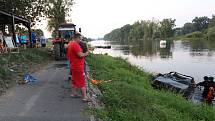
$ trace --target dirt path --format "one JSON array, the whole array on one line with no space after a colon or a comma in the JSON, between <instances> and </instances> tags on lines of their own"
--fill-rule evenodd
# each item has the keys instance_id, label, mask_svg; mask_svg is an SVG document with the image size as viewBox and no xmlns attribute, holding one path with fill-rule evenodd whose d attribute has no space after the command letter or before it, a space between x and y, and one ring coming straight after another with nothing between
<instances>
[{"instance_id":1,"label":"dirt path","mask_svg":"<svg viewBox=\"0 0 215 121\"><path fill-rule=\"evenodd\" d=\"M33 74L39 80L37 83L29 85L18 85L11 89L4 95L0 97L0 121L87 121L89 120L86 115L83 114L83 110L87 107L87 104L82 102L80 98L75 99L70 97L71 90L69 87L67 79L68 71L65 66L65 62L52 62L45 68Z\"/></svg>"}]
</instances>

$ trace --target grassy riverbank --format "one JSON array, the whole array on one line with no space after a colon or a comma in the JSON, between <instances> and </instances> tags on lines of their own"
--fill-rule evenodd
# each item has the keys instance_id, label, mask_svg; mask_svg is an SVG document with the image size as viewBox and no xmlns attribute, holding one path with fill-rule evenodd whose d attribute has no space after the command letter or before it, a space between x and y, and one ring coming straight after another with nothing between
<instances>
[{"instance_id":1,"label":"grassy riverbank","mask_svg":"<svg viewBox=\"0 0 215 121\"><path fill-rule=\"evenodd\" d=\"M1 54L0 57L0 94L5 91L5 90L11 86L16 82L22 79L24 73L30 73L41 68L49 59L49 56L47 50L43 49L26 49L28 50L23 50L19 53Z\"/></svg>"},{"instance_id":2,"label":"grassy riverbank","mask_svg":"<svg viewBox=\"0 0 215 121\"><path fill-rule=\"evenodd\" d=\"M131 65L123 59L110 57L105 55L89 55L88 60L89 64L93 78L100 80L113 80L109 83L104 83L98 86L104 94L98 98L104 103L104 107L93 110L96 116L106 121L168 121L211 121L215 120L215 110L210 107L206 106L196 105L189 102L180 96L178 95L163 91L158 91L153 89L150 85L151 75L142 71L136 67Z\"/></svg>"},{"instance_id":3,"label":"grassy riverbank","mask_svg":"<svg viewBox=\"0 0 215 121\"><path fill-rule=\"evenodd\" d=\"M184 35L173 37L171 38L173 39L180 40L178 39L182 40L180 39L185 40L197 40L201 39L204 40L208 40L208 35L202 32L197 31L195 32Z\"/></svg>"}]
</instances>

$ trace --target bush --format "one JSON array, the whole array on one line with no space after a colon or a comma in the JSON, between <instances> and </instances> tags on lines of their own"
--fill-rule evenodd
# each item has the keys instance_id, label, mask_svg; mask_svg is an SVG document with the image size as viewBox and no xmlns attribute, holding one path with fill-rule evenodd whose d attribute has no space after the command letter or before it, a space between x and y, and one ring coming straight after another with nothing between
<instances>
[{"instance_id":1,"label":"bush","mask_svg":"<svg viewBox=\"0 0 215 121\"><path fill-rule=\"evenodd\" d=\"M208 29L208 31L207 36L209 40L215 40L215 26Z\"/></svg>"},{"instance_id":2,"label":"bush","mask_svg":"<svg viewBox=\"0 0 215 121\"><path fill-rule=\"evenodd\" d=\"M206 36L201 32L198 31L185 35L186 38L204 38Z\"/></svg>"}]
</instances>

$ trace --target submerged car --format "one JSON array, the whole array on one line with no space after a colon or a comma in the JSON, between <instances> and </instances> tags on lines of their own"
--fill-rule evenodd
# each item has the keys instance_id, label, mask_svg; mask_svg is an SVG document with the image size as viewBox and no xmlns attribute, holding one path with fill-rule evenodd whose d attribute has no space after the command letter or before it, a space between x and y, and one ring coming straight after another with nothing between
<instances>
[{"instance_id":1,"label":"submerged car","mask_svg":"<svg viewBox=\"0 0 215 121\"><path fill-rule=\"evenodd\" d=\"M179 93L183 95L186 99L191 99L195 89L195 82L193 77L182 74L175 72L169 72L171 73L163 74L159 74L153 78L151 85L155 88L158 89L165 89L171 91L175 93Z\"/></svg>"}]
</instances>

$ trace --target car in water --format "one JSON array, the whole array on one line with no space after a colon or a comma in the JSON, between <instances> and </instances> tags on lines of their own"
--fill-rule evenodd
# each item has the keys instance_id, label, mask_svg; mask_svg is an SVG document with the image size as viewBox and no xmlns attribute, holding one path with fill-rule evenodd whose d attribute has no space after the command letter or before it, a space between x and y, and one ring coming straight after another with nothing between
<instances>
[{"instance_id":1,"label":"car in water","mask_svg":"<svg viewBox=\"0 0 215 121\"><path fill-rule=\"evenodd\" d=\"M164 74L159 74L155 76L151 83L152 86L157 89L164 89L172 92L181 94L187 99L191 99L193 95L195 88L195 82L193 77L178 73L179 72L172 72Z\"/></svg>"}]
</instances>

